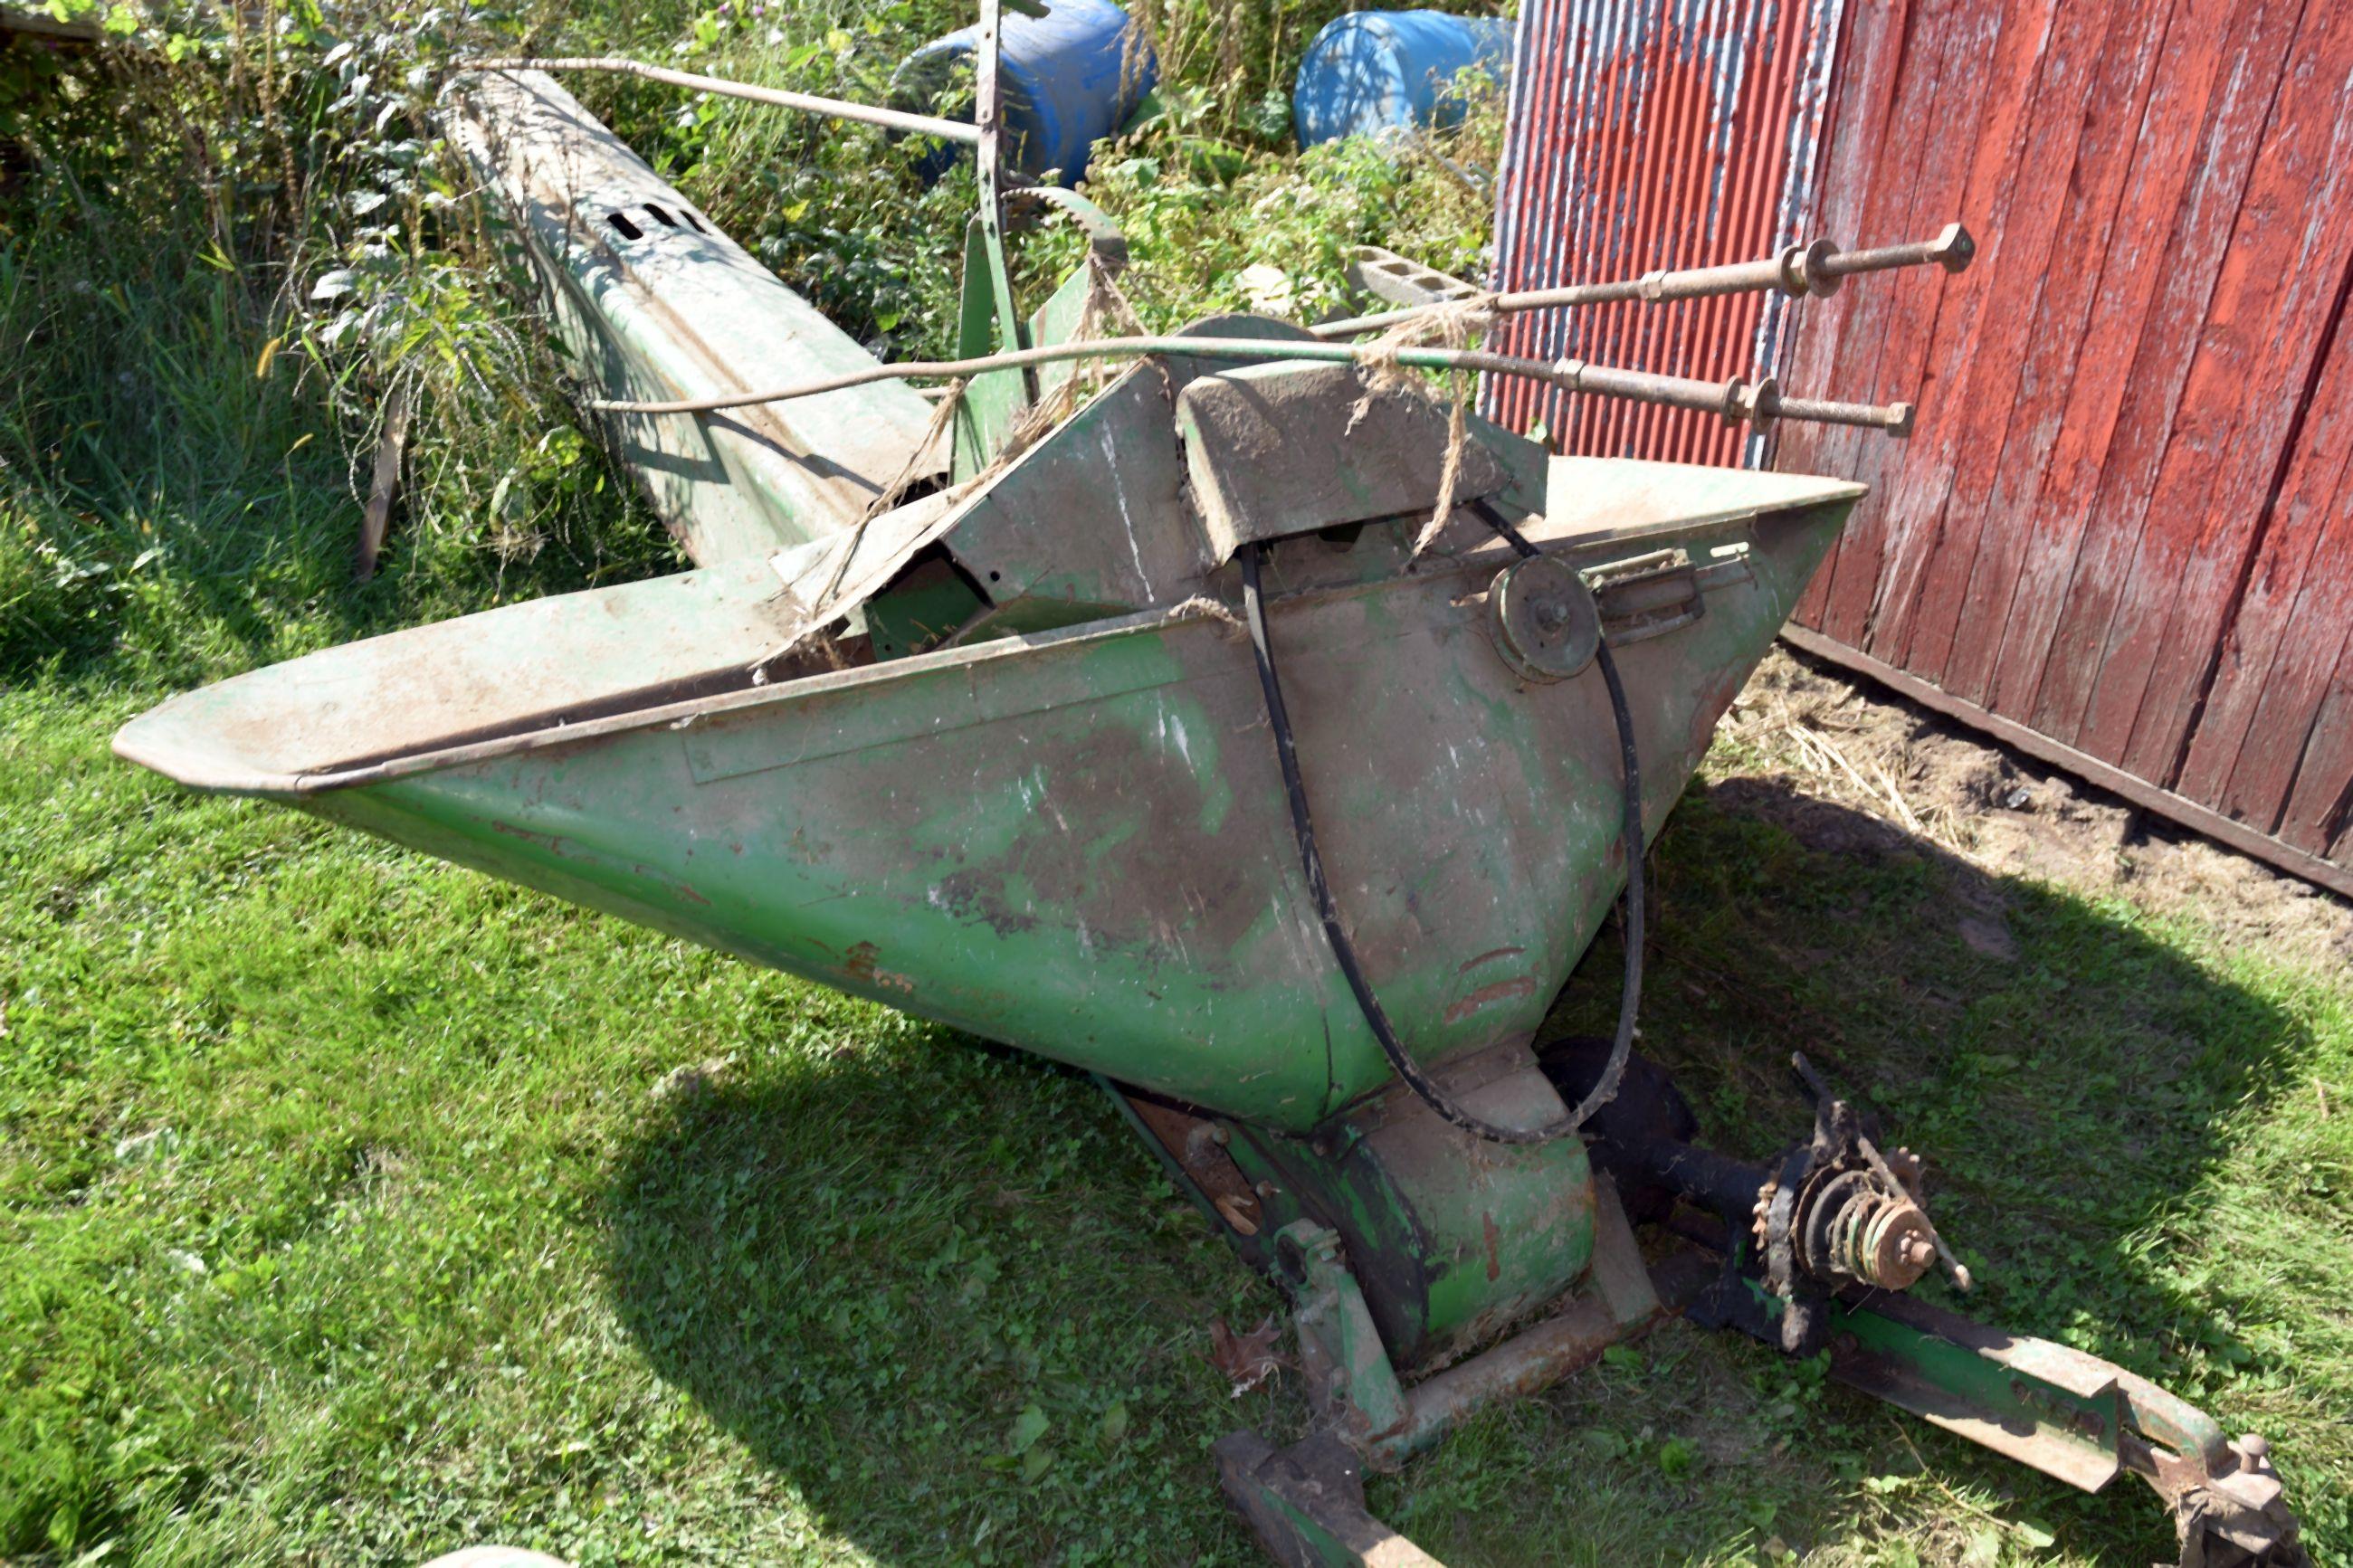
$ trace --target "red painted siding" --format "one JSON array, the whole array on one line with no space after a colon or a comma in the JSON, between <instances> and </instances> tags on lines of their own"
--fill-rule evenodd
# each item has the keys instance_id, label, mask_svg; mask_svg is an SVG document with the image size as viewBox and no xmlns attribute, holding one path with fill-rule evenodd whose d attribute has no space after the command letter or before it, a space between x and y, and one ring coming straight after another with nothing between
<instances>
[{"instance_id":1,"label":"red painted siding","mask_svg":"<svg viewBox=\"0 0 2353 1568\"><path fill-rule=\"evenodd\" d=\"M1639 133L1603 163L1540 113L1515 132L1502 198L1500 268L1510 287L1672 264L1690 249L1728 258L1817 234L1855 245L1923 237L1957 216L1980 239L1978 264L1957 279L1920 271L1855 282L1829 300L1799 303L1737 353L1726 336L1618 321L1535 326L1520 352L1697 355L1628 362L1712 377L1774 368L1794 392L1873 401L1916 399L1919 425L1906 444L1852 430L1788 426L1776 436L1778 466L1862 478L1874 489L1799 608L1809 646L1868 666L2138 799L2348 891L2353 886L2353 347L2342 328L2353 279L2353 7L2336 0L1847 0L1820 56L1835 61L1823 91L1786 100L1795 131L1751 157L1791 187L1761 233L1750 205L1614 204L1619 189L1679 191L1676 140ZM1658 48L1610 51L1532 3L1521 57L1595 55L1524 69L1524 82L1599 79L1634 101L1674 89ZM1576 448L1726 461L1723 439L1660 440L1651 426L1577 411L1550 426ZM1541 195L1518 173L1545 166L1522 142L1567 147ZM1525 426L1541 401L1525 392L1494 396L1496 412ZM1567 223L1599 207L1615 226ZM1674 224L1717 226L1696 242Z\"/></svg>"}]
</instances>

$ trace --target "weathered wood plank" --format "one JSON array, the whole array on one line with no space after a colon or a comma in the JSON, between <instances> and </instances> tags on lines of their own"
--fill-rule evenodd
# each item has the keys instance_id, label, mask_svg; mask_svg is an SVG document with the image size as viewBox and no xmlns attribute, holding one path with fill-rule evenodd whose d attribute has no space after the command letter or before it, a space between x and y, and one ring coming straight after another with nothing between
<instances>
[{"instance_id":1,"label":"weathered wood plank","mask_svg":"<svg viewBox=\"0 0 2353 1568\"><path fill-rule=\"evenodd\" d=\"M2274 522L2274 506L2342 298L2342 257L2353 252L2353 5L2308 6L2229 250L2168 458L2103 663L2111 668L2088 709L2085 731L2103 752L2121 735L2123 766L2169 787L2176 780L2193 719L2206 700L2219 647L2238 606L2254 554Z\"/></svg>"},{"instance_id":2,"label":"weathered wood plank","mask_svg":"<svg viewBox=\"0 0 2353 1568\"><path fill-rule=\"evenodd\" d=\"M2016 386L2018 331L2008 322L2031 316L2059 209L2048 185L2064 175L2063 155L2053 149L2043 123L2057 116L2070 133L2079 131L2080 64L2105 26L2107 5L2088 2L2063 7L2042 0L2010 0L1989 91L1988 109L1962 208L1983 225L1980 256L1969 271L1948 281L1928 358L1916 431L1903 450L1890 489L1891 535L1897 544L1883 571L1873 615L1873 650L1932 681L1941 673L1942 651L1925 660L1914 637L1930 585L1966 572L1949 563L1955 552L1974 552L1974 538L1955 539L1948 528L1953 490L1964 471L1989 462ZM1957 584L1945 589L1957 601Z\"/></svg>"},{"instance_id":3,"label":"weathered wood plank","mask_svg":"<svg viewBox=\"0 0 2353 1568\"><path fill-rule=\"evenodd\" d=\"M2003 20L1998 9L1975 0L1955 0L1942 6L1924 5L1906 48L1905 77L1879 174L1891 196L1873 231L1890 237L1936 228L1957 214L1986 100L1990 63ZM1922 384L1947 279L1924 268L1872 279L1852 355L1845 355L1832 384L1833 395L1877 401L1928 397L1936 389ZM1857 507L1835 566L1822 629L1859 647L1870 647L1870 617L1886 558L1894 544L1885 497L1876 494ZM1878 489L1883 474L1902 459L1887 449L1899 444L1843 429L1829 436L1822 449L1823 471L1855 478ZM1915 171L1899 200L1889 156Z\"/></svg>"},{"instance_id":4,"label":"weathered wood plank","mask_svg":"<svg viewBox=\"0 0 2353 1568\"><path fill-rule=\"evenodd\" d=\"M2163 43L2177 6L2117 0L2096 74L2079 106L2081 134L2066 173L2063 209L2038 290L2035 313L2021 359L2016 395L1984 496L1961 489L1954 504L1976 506L1984 519L1959 616L1966 636L1957 631L1939 683L1973 702L1985 702L2028 546L2041 524L2039 502L2072 395L2094 302L2100 298L2118 214Z\"/></svg>"},{"instance_id":5,"label":"weathered wood plank","mask_svg":"<svg viewBox=\"0 0 2353 1568\"><path fill-rule=\"evenodd\" d=\"M2340 292L2337 329L2267 532L2221 654L2217 676L2176 785L2179 792L2270 832L2278 826L2307 753L2316 714L2353 634L2353 334L2347 333ZM2353 279L2353 258L2348 258L2345 276Z\"/></svg>"},{"instance_id":6,"label":"weathered wood plank","mask_svg":"<svg viewBox=\"0 0 2353 1568\"><path fill-rule=\"evenodd\" d=\"M1994 218L2001 253L1986 270L1967 353L1966 381L1948 382L1947 419L1954 436L1940 492L1925 498L1918 543L1907 563L1909 580L1892 584L1879 641L1883 653L1924 678L1943 683L1962 619L1968 587L1986 535L2014 525L2005 517L1988 521L1986 505L2002 461L2049 283L2070 270L2054 249L2084 136L2085 104L2116 29L2131 29L2137 18L2133 5L2079 2L2055 7L2043 61L2019 127L2010 138L2012 153Z\"/></svg>"},{"instance_id":7,"label":"weathered wood plank","mask_svg":"<svg viewBox=\"0 0 2353 1568\"><path fill-rule=\"evenodd\" d=\"M2031 717L2106 460L2122 419L2134 362L2168 265L2169 241L2201 142L2200 132L2225 62L2225 42L2242 10L2253 10L2262 0L2178 0L2159 58L2157 78L2135 132L2121 205L2101 259L2102 274L2048 460L2045 480L2022 547L2018 578L2006 615L1994 629L1998 643L1987 707L2024 719Z\"/></svg>"},{"instance_id":8,"label":"weathered wood plank","mask_svg":"<svg viewBox=\"0 0 2353 1568\"><path fill-rule=\"evenodd\" d=\"M2339 273L2333 253L2348 188L2335 156L2353 121L2341 91L2353 63L2353 11L2330 6L2310 11L2290 56L2221 264L2130 567L2123 580L2081 732L2086 747L2162 784L2170 784L2214 653L2270 513L2270 500L2289 456L2284 449L2310 392L2323 326L2334 307Z\"/></svg>"},{"instance_id":9,"label":"weathered wood plank","mask_svg":"<svg viewBox=\"0 0 2353 1568\"><path fill-rule=\"evenodd\" d=\"M1844 245L1867 244L1878 237L1867 232L1879 150L1884 144L1902 72L1903 42L1910 26L1910 0L1850 4L1842 18L1839 64L1824 111L1820 179L1808 200L1809 223L1799 229L1805 237L1824 236ZM1798 389L1831 389L1850 334L1856 331L1857 301L1873 291L1857 287L1843 289L1827 299L1799 301L1792 311L1788 384ZM1829 473L1824 426L1798 426L1776 433L1774 466L1792 471ZM1794 618L1807 626L1820 626L1842 539L1816 573L1795 609Z\"/></svg>"},{"instance_id":10,"label":"weathered wood plank","mask_svg":"<svg viewBox=\"0 0 2353 1568\"><path fill-rule=\"evenodd\" d=\"M2326 692L2316 708L2293 792L2276 831L2285 843L2353 865L2353 647L2341 655Z\"/></svg>"},{"instance_id":11,"label":"weathered wood plank","mask_svg":"<svg viewBox=\"0 0 2353 1568\"><path fill-rule=\"evenodd\" d=\"M2136 671L2112 671L2103 661L2116 639L2163 629L2140 626L2132 576L2150 520L2150 508L2199 356L2201 331L2225 268L2229 242L2266 132L2302 8L2297 0L2256 0L2233 30L2221 89L2208 112L2184 205L2177 217L2156 301L2131 366L2123 410L2101 469L2099 487L2032 712L2033 726L2092 755L2119 762L2128 738L2130 716L2088 732L2086 720L2105 681L2120 674L2129 684L2136 712L2142 684ZM2201 397L2189 403L2193 423L2208 405Z\"/></svg>"}]
</instances>

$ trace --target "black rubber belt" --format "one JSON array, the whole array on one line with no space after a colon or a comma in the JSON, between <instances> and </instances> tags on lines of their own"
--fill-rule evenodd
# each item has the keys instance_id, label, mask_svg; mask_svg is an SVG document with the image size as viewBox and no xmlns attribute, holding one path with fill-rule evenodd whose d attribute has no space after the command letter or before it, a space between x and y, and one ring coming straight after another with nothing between
<instances>
[{"instance_id":1,"label":"black rubber belt","mask_svg":"<svg viewBox=\"0 0 2353 1568\"><path fill-rule=\"evenodd\" d=\"M1596 658L1605 680L1620 742L1624 782L1624 815L1621 837L1628 863L1625 924L1626 955L1619 1020L1612 1049L1601 1077L1577 1107L1554 1121L1531 1129L1514 1129L1489 1122L1460 1106L1419 1066L1399 1040L1370 985L1339 917L1316 845L1295 747L1269 639L1260 584L1263 544L1252 541L1240 552L1245 615L1270 724L1273 733L1302 866L1331 950L1373 1034L1398 1075L1442 1119L1488 1142L1524 1145L1542 1143L1573 1132L1614 1097L1628 1060L1640 1007L1645 917L1642 824L1638 752L1630 706L1606 640L1597 647ZM1540 552L1506 521L1482 505L1480 514L1525 559Z\"/></svg>"}]
</instances>

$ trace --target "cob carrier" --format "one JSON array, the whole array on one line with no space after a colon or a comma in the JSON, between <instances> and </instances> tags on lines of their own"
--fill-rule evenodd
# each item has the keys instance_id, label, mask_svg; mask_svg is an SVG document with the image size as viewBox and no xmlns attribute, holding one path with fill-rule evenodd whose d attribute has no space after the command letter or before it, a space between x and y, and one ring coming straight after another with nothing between
<instances>
[{"instance_id":1,"label":"cob carrier","mask_svg":"<svg viewBox=\"0 0 2353 1568\"><path fill-rule=\"evenodd\" d=\"M1320 325L1226 315L1159 339L1092 335L1125 247L1114 225L1071 191L1007 176L997 76L1001 17L982 5L971 123L628 66L638 75L938 138L978 158L956 363L883 366L727 237L564 91L551 72L614 61L486 60L451 83L443 111L595 393L590 408L698 567L670 577L508 606L322 651L177 697L124 727L116 752L188 786L277 802L1085 1070L1239 1255L1287 1293L1314 1430L1286 1448L1240 1430L1216 1446L1224 1489L1272 1558L1293 1565L1430 1563L1366 1510L1364 1472L1398 1467L1476 1409L1534 1393L1670 1313L1817 1355L1844 1382L2086 1491L2137 1476L2173 1516L2184 1568L2305 1561L2268 1450L2121 1366L1968 1321L1905 1294L1933 1268L1969 1283L1926 1210L1921 1164L1797 1058L1815 1110L1779 1158L1753 1165L1694 1144L1692 1114L1662 1071L1632 1050L1643 948L1642 854L1863 489L1804 475L1555 456L1435 396L1415 368L1542 377L1588 395L1906 432L1911 411L1798 398L1766 379L1708 383L1418 343L1449 303ZM1971 241L1957 226L1929 242L1845 252L1820 240L1755 262L1473 301L1480 311L1774 289L1802 296L1891 266L1967 266ZM1622 899L1628 955L1615 1038L1549 1040L1540 1030L1572 967ZM1018 310L1005 258L1008 214L1081 225L1086 262L1032 313Z\"/></svg>"}]
</instances>

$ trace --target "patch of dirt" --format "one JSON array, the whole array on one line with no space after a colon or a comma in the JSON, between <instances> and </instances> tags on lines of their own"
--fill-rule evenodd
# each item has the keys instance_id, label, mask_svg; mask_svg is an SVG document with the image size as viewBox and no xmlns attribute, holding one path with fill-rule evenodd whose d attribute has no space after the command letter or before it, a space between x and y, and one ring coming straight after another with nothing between
<instances>
[{"instance_id":1,"label":"patch of dirt","mask_svg":"<svg viewBox=\"0 0 2353 1568\"><path fill-rule=\"evenodd\" d=\"M2194 916L2227 944L2259 943L2278 955L2353 961L2353 903L2234 851L1876 687L1777 645L1723 719L1702 775L1715 804L1778 823L1809 847L1828 853L1907 853L1926 847L1958 857L1996 876L2029 876L2093 897L2121 897L2155 914ZM2016 950L1997 902L1961 918L1962 939L1990 957L2009 957Z\"/></svg>"},{"instance_id":2,"label":"patch of dirt","mask_svg":"<svg viewBox=\"0 0 2353 1568\"><path fill-rule=\"evenodd\" d=\"M737 1060L731 1055L697 1063L681 1065L669 1071L649 1089L649 1099L657 1104L674 1102L691 1106L706 1098L730 1079Z\"/></svg>"}]
</instances>

